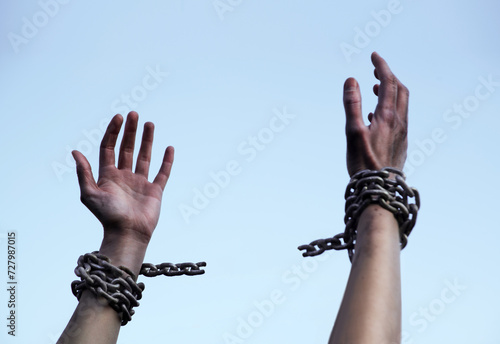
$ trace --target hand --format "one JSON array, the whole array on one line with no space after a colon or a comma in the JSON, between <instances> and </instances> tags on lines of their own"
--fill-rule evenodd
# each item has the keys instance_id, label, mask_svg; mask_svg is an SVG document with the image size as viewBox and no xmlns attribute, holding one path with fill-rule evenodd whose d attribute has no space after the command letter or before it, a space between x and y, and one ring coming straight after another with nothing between
<instances>
[{"instance_id":1,"label":"hand","mask_svg":"<svg viewBox=\"0 0 500 344\"><path fill-rule=\"evenodd\" d=\"M96 184L93 176L90 164L83 154L75 150L72 154L76 161L78 178L81 192L81 201L98 219L104 227L104 235L126 237L143 243L148 244L159 218L162 194L169 177L174 157L174 149L170 146L166 149L160 170L152 184L148 180L148 176L153 139L154 125L150 122L145 123L141 146L137 159L135 173L132 172L133 157L138 118L137 112L129 112L119 154L118 167L115 166L115 154L114 149L123 120L121 115L114 116L107 128L100 146L99 169L99 178Z\"/></svg>"},{"instance_id":2,"label":"hand","mask_svg":"<svg viewBox=\"0 0 500 344\"><path fill-rule=\"evenodd\" d=\"M360 87L355 78L348 78L344 85L344 104L346 115L347 161L347 168L350 176L364 169L379 170L384 167L394 167L402 170L407 154L407 144L408 105L409 91L396 77L391 71L384 59L374 52L371 57L375 68L375 77L380 81L380 85L375 85L373 90L379 101L374 112L367 115L370 125L366 126L363 121L362 114Z\"/></svg>"}]
</instances>

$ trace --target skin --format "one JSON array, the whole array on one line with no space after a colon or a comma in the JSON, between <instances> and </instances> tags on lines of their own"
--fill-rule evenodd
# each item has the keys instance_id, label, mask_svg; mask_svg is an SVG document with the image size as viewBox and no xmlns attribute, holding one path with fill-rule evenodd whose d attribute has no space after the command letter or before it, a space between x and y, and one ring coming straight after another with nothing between
<instances>
[{"instance_id":1,"label":"skin","mask_svg":"<svg viewBox=\"0 0 500 344\"><path fill-rule=\"evenodd\" d=\"M137 112L130 112L127 118L123 139L120 146L118 164L115 165L115 146L123 121L122 115L116 115L109 124L100 146L99 169L99 178L97 183L92 174L91 167L84 155L77 151L72 152L77 164L77 172L81 193L81 201L98 219L103 224L104 236L99 252L110 258L110 262L116 266L127 266L137 277L140 270L149 242L159 219L162 195L169 177L174 158L174 149L170 146L166 149L161 167L153 182L148 181L154 130L154 125L150 122L145 123L141 145L137 159L135 174L132 170L133 156L138 119ZM72 317L57 343L86 343L101 344L116 343L120 327L120 320L117 313L110 307L104 299L97 297L91 292L85 290Z\"/></svg>"},{"instance_id":2,"label":"skin","mask_svg":"<svg viewBox=\"0 0 500 344\"><path fill-rule=\"evenodd\" d=\"M378 205L371 205L362 212L358 223L356 248L351 270L342 302L329 340L329 344L349 344L353 343L394 344L401 342L401 287L399 230L397 221L391 213ZM346 114L347 168L350 176L363 169L378 170L387 166L402 169L406 159L407 145L408 102L409 94L408 89L396 78L385 61L375 52L371 56L375 71L375 76L381 83L374 86L373 90L378 99L378 103L374 112L367 115L370 123L367 127L363 121L359 85L354 78L347 79L344 85L344 105Z\"/></svg>"},{"instance_id":3,"label":"skin","mask_svg":"<svg viewBox=\"0 0 500 344\"><path fill-rule=\"evenodd\" d=\"M110 258L112 264L126 266L137 276L143 261L147 247L159 218L162 195L170 174L174 156L173 146L166 149L160 170L152 183L148 181L154 127L152 123L146 123L135 171L132 172L133 156L138 117L137 112L129 112L116 166L114 148L124 119L118 114L111 121L101 142L98 181L94 180L89 162L80 152L73 150L81 192L81 200L103 225L104 237L99 251ZM363 343L400 343L401 323L401 292L399 231L397 222L391 213L377 205L371 205L362 212L358 225L356 249L351 271L342 303L329 342L338 344ZM374 92L378 99L378 104L374 112L367 115L371 125L364 125L361 108L361 97L358 84L354 78L347 79L344 86L344 104L346 112L347 168L350 176L363 169L379 170L386 165L402 169L406 158L407 136L408 91L391 72L386 62L374 52L372 56L376 78L380 80L380 85L374 85ZM58 343L90 343L101 344L116 343L120 328L120 320L116 312L108 306L106 301L86 290Z\"/></svg>"}]
</instances>

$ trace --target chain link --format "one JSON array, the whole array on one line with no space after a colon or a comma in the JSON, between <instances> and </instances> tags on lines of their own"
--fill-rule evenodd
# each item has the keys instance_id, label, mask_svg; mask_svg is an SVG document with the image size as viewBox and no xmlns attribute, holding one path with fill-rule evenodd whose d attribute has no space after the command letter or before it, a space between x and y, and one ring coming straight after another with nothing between
<instances>
[{"instance_id":1,"label":"chain link","mask_svg":"<svg viewBox=\"0 0 500 344\"><path fill-rule=\"evenodd\" d=\"M144 282L135 283L136 276L129 269L123 266L117 267L109 263L109 258L96 251L86 254L79 257L75 273L81 280L76 280L71 283L71 288L74 295L80 300L83 292L87 289L107 300L109 304L117 313L121 314L121 325L124 326L130 321L132 316L135 312L133 308L139 306L139 301L142 297L142 292L145 288ZM177 264L165 263L155 265L147 263L143 263L139 274L149 277L154 277L160 275L171 276L186 275L191 276L204 274L206 271L199 268L206 266L205 262L197 263L181 263Z\"/></svg>"},{"instance_id":2,"label":"chain link","mask_svg":"<svg viewBox=\"0 0 500 344\"><path fill-rule=\"evenodd\" d=\"M326 250L340 250L347 249L351 263L353 258L356 239L356 229L360 215L368 205L376 203L393 213L399 225L401 250L407 245L408 237L415 225L420 204L420 197L417 189L408 186L403 172L394 168L386 167L379 171L364 170L353 175L347 186L345 194L345 214L344 218L345 230L331 238L315 240L308 244L299 246L298 250L304 250L303 257L319 255ZM391 172L395 174L395 180L388 179ZM414 203L409 204L409 198L414 198Z\"/></svg>"},{"instance_id":3,"label":"chain link","mask_svg":"<svg viewBox=\"0 0 500 344\"><path fill-rule=\"evenodd\" d=\"M144 263L139 274L149 277L154 277L160 275L172 276L185 275L190 276L203 274L206 272L199 268L206 266L206 262L200 262L196 263L180 263L176 264L168 263L163 263L155 265L148 263Z\"/></svg>"}]
</instances>

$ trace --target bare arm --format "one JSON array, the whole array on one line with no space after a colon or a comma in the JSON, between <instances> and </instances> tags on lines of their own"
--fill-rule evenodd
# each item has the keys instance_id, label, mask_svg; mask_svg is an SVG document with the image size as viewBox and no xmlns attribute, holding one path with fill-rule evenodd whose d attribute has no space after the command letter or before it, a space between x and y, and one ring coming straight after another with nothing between
<instances>
[{"instance_id":1,"label":"bare arm","mask_svg":"<svg viewBox=\"0 0 500 344\"><path fill-rule=\"evenodd\" d=\"M137 276L142 265L146 250L159 218L162 195L170 173L174 155L173 147L168 147L165 152L162 165L158 174L152 183L148 181L154 126L149 122L145 124L142 141L137 161L135 174L132 170L134 146L138 119L137 113L131 111L128 116L119 155L118 166L115 166L115 154L114 149L123 120L119 114L111 120L101 143L99 165L99 179L96 183L92 175L91 168L86 158L78 151L72 152L77 164L77 171L81 192L81 200L98 219L103 224L104 236L99 252L107 256L113 265L127 267ZM120 319L115 310L108 306L107 301L87 290L83 294L73 315L57 343L86 343L101 344L116 343L121 325Z\"/></svg>"},{"instance_id":2,"label":"bare arm","mask_svg":"<svg viewBox=\"0 0 500 344\"><path fill-rule=\"evenodd\" d=\"M396 344L401 342L401 290L399 228L397 222L392 213L377 205L370 205L361 214L357 229L356 247L351 270L343 300L330 338L329 344L372 343ZM380 85L374 85L374 92L378 97L378 104L374 113L369 114L370 125L364 125L361 108L361 97L358 84L354 78L347 79L344 88L344 104L346 112L347 165L350 176L363 169L379 170L387 166L402 169L406 158L407 138L408 90L393 74L384 60L378 54L372 53L372 61L375 67L375 75L380 81Z\"/></svg>"}]
</instances>

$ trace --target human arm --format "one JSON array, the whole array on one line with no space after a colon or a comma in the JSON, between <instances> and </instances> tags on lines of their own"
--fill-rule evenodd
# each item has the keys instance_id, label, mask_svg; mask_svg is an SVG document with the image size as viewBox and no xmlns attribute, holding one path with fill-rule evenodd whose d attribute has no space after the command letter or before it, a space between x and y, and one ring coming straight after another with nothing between
<instances>
[{"instance_id":1,"label":"human arm","mask_svg":"<svg viewBox=\"0 0 500 344\"><path fill-rule=\"evenodd\" d=\"M368 206L361 214L357 228L356 247L351 270L346 289L329 342L331 344L364 343L399 343L401 335L401 290L399 229L398 224L392 213L378 205L374 204ZM372 61L375 67L375 77L380 80L380 85L375 85L373 90L378 99L378 103L374 112L367 115L371 125L366 126L363 122L359 86L354 78L347 79L344 86L344 104L346 112L347 165L350 177L363 169L378 170L384 167L393 167L402 170L406 156L407 147L408 89L393 75L386 62L376 53L372 53Z\"/></svg>"},{"instance_id":2,"label":"human arm","mask_svg":"<svg viewBox=\"0 0 500 344\"><path fill-rule=\"evenodd\" d=\"M149 122L145 124L141 145L137 159L135 174L132 170L133 157L138 118L137 112L130 112L127 118L124 135L120 147L118 165L115 167L115 146L123 121L122 115L116 115L109 124L100 146L99 169L99 178L97 182L93 178L90 164L80 151L72 151L76 161L78 178L81 192L81 200L103 225L104 235L99 252L110 259L110 263L116 266L125 266L138 276L148 245L159 218L162 195L170 174L174 156L173 146L166 149L160 170L151 184L148 179L154 130L154 125ZM115 310L108 306L107 301L87 290L83 294L73 315L59 339L58 344L65 343L116 343L120 327L120 319Z\"/></svg>"}]
</instances>

